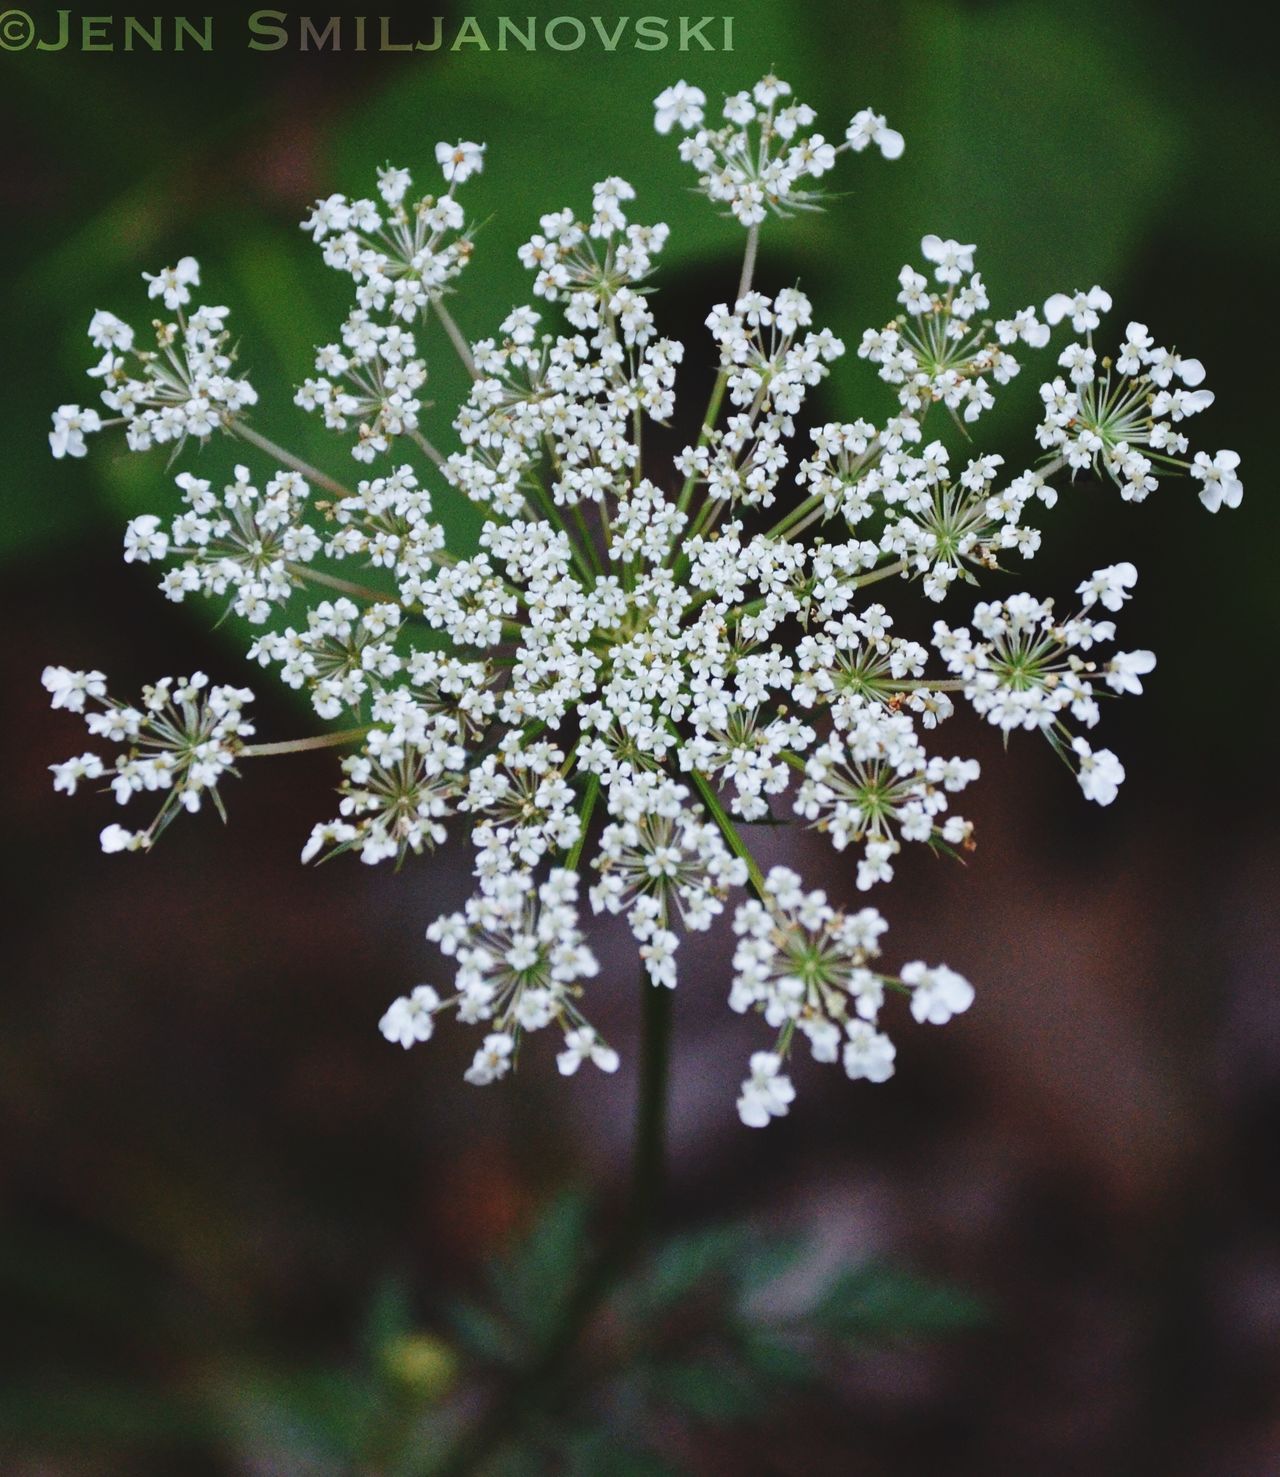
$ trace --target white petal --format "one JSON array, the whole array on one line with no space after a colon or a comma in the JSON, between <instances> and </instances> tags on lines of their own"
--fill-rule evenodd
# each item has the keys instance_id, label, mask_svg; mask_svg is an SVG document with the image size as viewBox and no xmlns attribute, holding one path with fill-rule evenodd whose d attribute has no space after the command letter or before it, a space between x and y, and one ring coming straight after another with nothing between
<instances>
[{"instance_id":1,"label":"white petal","mask_svg":"<svg viewBox=\"0 0 1280 1477\"><path fill-rule=\"evenodd\" d=\"M1066 314L1072 311L1072 299L1063 293L1055 293L1046 300L1043 311L1046 321L1051 325L1057 325Z\"/></svg>"}]
</instances>

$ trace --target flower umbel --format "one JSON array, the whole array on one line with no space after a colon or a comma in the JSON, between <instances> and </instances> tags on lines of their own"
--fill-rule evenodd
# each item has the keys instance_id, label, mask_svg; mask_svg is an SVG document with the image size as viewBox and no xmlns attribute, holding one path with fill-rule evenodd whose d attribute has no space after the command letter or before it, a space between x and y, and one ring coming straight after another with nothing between
<instances>
[{"instance_id":1,"label":"flower umbel","mask_svg":"<svg viewBox=\"0 0 1280 1477\"><path fill-rule=\"evenodd\" d=\"M236 774L234 763L255 731L242 710L254 697L249 689L210 685L204 672L175 679L168 676L144 688L138 707L108 697L104 674L49 666L42 673L42 683L52 696L52 705L81 713L92 736L123 747L110 767L95 753L87 752L52 768L55 789L72 795L80 781L106 778L120 806L146 791L163 796L159 811L146 828L131 832L116 823L101 832L101 848L107 852L147 850L181 810L196 813L208 798L225 820L218 784L226 774Z\"/></svg>"},{"instance_id":2,"label":"flower umbel","mask_svg":"<svg viewBox=\"0 0 1280 1477\"><path fill-rule=\"evenodd\" d=\"M846 348L798 287L755 285L761 224L822 207L824 182L845 154L902 157L903 136L868 107L831 143L785 81L771 76L723 101L721 125L708 127L706 93L680 80L654 100L657 133L676 133L702 193L745 230L740 277L706 313L717 370L696 440L662 461L648 428L672 425L686 346L659 333L649 297L668 234L617 175L599 180L589 199L544 213L517 255L531 275L528 298L471 339L449 307L476 243L460 194L493 162L476 141L437 144L438 185L416 196L410 171L387 165L368 199L329 195L302 222L329 266L351 280L355 303L293 397L344 442L361 478L321 470L264 437L249 419L258 395L237 370L224 308L196 305L202 270L192 257L146 277L156 346L105 310L89 323L104 410L60 405L49 437L54 457L83 457L89 437L121 426L132 451L233 437L238 457L229 483L179 472L180 510L137 516L125 530L125 561L164 566L159 588L174 602L203 595L256 627L249 658L308 697L324 734L257 745L243 712L251 693L194 676L157 682L135 707L110 698L101 672L45 669L53 706L84 714L92 736L118 746L113 762L89 751L52 768L60 792L103 779L121 803L153 791L161 807L145 829L105 828L105 851L147 850L180 810L197 811L241 761L327 746L342 748L336 816L315 826L302 856L405 862L462 830L474 848L474 890L461 910L432 922L426 936L457 964L452 991L424 982L385 1010L382 1035L404 1048L429 1039L445 1011L484 1031L466 1080L484 1085L509 1074L531 1034L554 1026L558 1071L616 1070L619 1056L586 1017L586 987L599 973L579 906L625 918L653 988L678 985L681 938L732 914L732 1009L760 1016L773 1039L753 1055L737 1106L743 1123L760 1127L790 1110L796 1040L852 1078L881 1083L894 1072L896 1016L941 1025L972 1004L972 986L947 965L880 968L885 919L873 906L849 911L784 866L761 871L750 826L794 817L830 839L848 890L889 883L909 842L949 855L973 846L972 825L952 809L979 767L933 737L961 704L1004 732L1041 732L1094 803L1111 804L1125 775L1120 759L1091 740L1106 697L1140 693L1155 655L1111 648L1138 572L1121 561L1080 582L1076 613L1060 617L1053 600L1000 588L1006 562L1037 554L1040 520L1081 480L1110 479L1133 502L1185 474L1210 512L1240 504L1239 457L1189 449L1188 422L1213 404L1202 366L1131 321L1111 353L1099 342L1111 297L1099 286L994 318L972 244L930 233L899 275L895 316L851 339L893 394L889 412L812 424L806 405ZM976 426L1030 356L1045 353L1043 416L1023 467L972 447ZM898 634L893 609L918 593L932 610L981 582L997 586L964 617L934 621L930 647ZM423 392L435 353L457 355L472 381L466 400L437 425ZM471 502L483 523L477 545L449 549L447 511Z\"/></svg>"}]
</instances>

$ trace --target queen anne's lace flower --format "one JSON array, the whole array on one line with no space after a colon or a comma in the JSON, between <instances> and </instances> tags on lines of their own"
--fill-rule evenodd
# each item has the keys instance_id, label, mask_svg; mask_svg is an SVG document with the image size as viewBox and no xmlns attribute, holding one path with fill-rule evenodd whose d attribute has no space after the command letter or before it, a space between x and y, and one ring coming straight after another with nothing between
<instances>
[{"instance_id":1,"label":"queen anne's lace flower","mask_svg":"<svg viewBox=\"0 0 1280 1477\"><path fill-rule=\"evenodd\" d=\"M795 810L829 834L836 849L842 851L852 842L865 846L858 867L857 887L864 890L893 876L890 860L900 850L900 839L952 846L967 843L973 827L960 816L946 816L948 794L957 792L979 776L977 761L927 755L910 716L862 699L855 706L833 709L834 728L827 741L814 750L805 767L806 777L796 796Z\"/></svg>"},{"instance_id":2,"label":"queen anne's lace flower","mask_svg":"<svg viewBox=\"0 0 1280 1477\"><path fill-rule=\"evenodd\" d=\"M75 672L46 666L41 679L55 706L81 713L92 736L122 747L110 768L94 752L51 766L56 789L72 795L80 781L106 777L117 802L122 806L144 792L162 795L160 808L148 827L130 832L116 822L101 832L102 850L109 852L147 850L180 810L198 812L207 798L226 820L217 785L226 774L236 774L235 761L255 731L242 712L254 694L247 689L210 685L202 672L179 678L166 677L144 688L138 707L110 698L103 673Z\"/></svg>"},{"instance_id":3,"label":"queen anne's lace flower","mask_svg":"<svg viewBox=\"0 0 1280 1477\"><path fill-rule=\"evenodd\" d=\"M190 593L230 597L231 608L251 623L263 624L270 618L273 608L287 601L300 576L296 566L310 563L322 547L318 534L304 521L311 488L296 471L281 471L271 478L261 493L251 484L248 467L236 466L235 479L218 496L207 481L182 472L176 479L186 510L174 518L167 533L156 515L148 514L132 519L125 530L125 562L158 562L175 555L182 560L167 571L159 586L169 599L179 603Z\"/></svg>"},{"instance_id":4,"label":"queen anne's lace flower","mask_svg":"<svg viewBox=\"0 0 1280 1477\"><path fill-rule=\"evenodd\" d=\"M786 82L771 76L725 100L714 127L703 90L681 80L654 100L657 132L676 132L702 192L746 229L741 278L706 314L717 374L696 439L664 464L644 448L646 427L671 424L686 347L659 332L650 304L653 271L669 236L620 176L601 178L588 199L545 212L517 255L530 274L529 297L469 342L448 307L473 252L474 226L458 194L487 164L483 143L442 141L434 151L442 183L417 197L409 170L387 165L369 198L329 195L302 222L329 266L352 281L354 306L295 394L369 470L354 486L276 447L249 423L256 392L236 371L225 309L195 304L202 271L192 257L145 278L160 321L144 350L124 320L100 310L89 324L103 409L60 405L49 440L55 457L83 457L88 437L121 424L133 450L231 435L242 458L224 485L181 471L177 515L141 514L125 530L125 561L165 566L160 588L171 600L207 595L257 627L250 655L340 728L320 738L253 745L242 689L165 678L134 707L110 699L102 672L46 669L50 699L120 751L110 761L89 750L51 768L59 792L104 782L122 802L155 791L160 811L146 829L105 828L105 851L146 850L179 810L199 810L239 761L328 744L344 746L335 816L315 826L302 856L404 861L463 829L475 846L474 895L427 934L457 965L452 992L421 983L382 1015L381 1033L404 1048L428 1039L447 1010L485 1033L466 1079L487 1084L509 1073L530 1034L555 1026L559 1072L615 1071L619 1057L585 1017L585 986L598 972L579 907L624 917L653 986L678 984L681 937L733 912L732 1009L761 1016L774 1039L752 1056L737 1108L753 1127L786 1113L796 1093L787 1069L798 1037L852 1078L881 1083L893 1073L897 996L918 1023L942 1024L971 1005L973 988L946 965L880 969L885 919L871 906L848 912L785 866L762 874L741 824L799 817L833 842L845 891L887 882L912 841L946 853L972 846L971 824L951 808L979 767L933 739L960 701L1001 730L1043 733L1096 804L1113 802L1125 770L1092 736L1106 697L1140 692L1155 655L1110 649L1137 571L1125 561L1094 571L1065 618L1050 599L998 590L958 621L935 621L931 647L898 633L885 591L913 585L936 607L1040 547L1034 514L1056 506L1066 478L1107 477L1135 502L1173 473L1189 474L1211 512L1241 502L1238 456L1189 450L1187 424L1212 403L1203 366L1131 322L1113 350L1096 340L1112 301L1100 286L993 318L973 244L930 232L898 277L896 315L852 340L896 397L890 415L811 423L808 402L846 348L798 287L754 285L761 222L820 207L823 182L844 153L901 157L903 136L865 108L832 144ZM1046 351L1038 457L1020 468L972 447L968 436L1029 356ZM472 381L442 452L424 395L430 357L456 352ZM438 506L474 503L483 526L474 547L450 551Z\"/></svg>"},{"instance_id":5,"label":"queen anne's lace flower","mask_svg":"<svg viewBox=\"0 0 1280 1477\"><path fill-rule=\"evenodd\" d=\"M224 421L258 402L256 392L246 379L234 377L235 352L225 322L230 311L225 307L201 307L188 314L184 310L191 298L190 287L199 284L199 268L194 258L184 257L177 268L166 268L156 275L145 274L151 298L162 297L165 309L176 314L176 321L154 323L155 349L136 349L134 330L114 315L101 309L93 315L88 330L91 343L103 356L88 375L102 381L101 401L114 415L104 420L96 411L65 404L54 413L50 444L54 457L85 455L84 435L124 423L129 448L138 451L173 442L180 450L189 435L205 441Z\"/></svg>"},{"instance_id":6,"label":"queen anne's lace flower","mask_svg":"<svg viewBox=\"0 0 1280 1477\"><path fill-rule=\"evenodd\" d=\"M606 826L600 837L595 865L602 875L589 897L596 911L625 912L652 982L674 987L677 982L675 952L679 942L674 926L705 932L722 911L730 889L744 887L748 874L744 860L731 854L718 827L690 808L688 788L648 773L633 785L618 782L611 791L610 807L621 819Z\"/></svg>"}]
</instances>

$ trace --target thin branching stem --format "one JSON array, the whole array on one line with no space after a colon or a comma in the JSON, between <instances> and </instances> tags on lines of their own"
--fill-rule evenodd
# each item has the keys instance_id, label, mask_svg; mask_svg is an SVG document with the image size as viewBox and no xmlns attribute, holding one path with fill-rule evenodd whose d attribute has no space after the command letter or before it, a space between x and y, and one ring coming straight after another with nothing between
<instances>
[{"instance_id":1,"label":"thin branching stem","mask_svg":"<svg viewBox=\"0 0 1280 1477\"><path fill-rule=\"evenodd\" d=\"M428 439L419 429L415 428L408 432L409 436L441 473L447 469L447 459Z\"/></svg>"},{"instance_id":2,"label":"thin branching stem","mask_svg":"<svg viewBox=\"0 0 1280 1477\"><path fill-rule=\"evenodd\" d=\"M737 827L726 812L709 780L695 769L690 775L706 807L732 849L744 862L753 887L762 899L766 898L765 881L763 874L750 849Z\"/></svg>"},{"instance_id":3,"label":"thin branching stem","mask_svg":"<svg viewBox=\"0 0 1280 1477\"><path fill-rule=\"evenodd\" d=\"M718 373L704 417L696 448L700 449L706 445L714 431L721 407L728 379L728 370L723 368ZM738 300L750 291L754 275L759 241L759 224L749 227L737 294ZM698 481L696 472L691 471L686 478L678 499L679 512L687 512Z\"/></svg>"},{"instance_id":4,"label":"thin branching stem","mask_svg":"<svg viewBox=\"0 0 1280 1477\"><path fill-rule=\"evenodd\" d=\"M381 591L302 564L290 563L285 566L288 573L294 578L325 587L359 600L372 603L395 603L398 597L392 592Z\"/></svg>"},{"instance_id":5,"label":"thin branching stem","mask_svg":"<svg viewBox=\"0 0 1280 1477\"><path fill-rule=\"evenodd\" d=\"M255 758L276 756L336 747L359 742L366 737L370 730L368 724L333 733L292 740L246 745L238 751L240 757Z\"/></svg>"},{"instance_id":6,"label":"thin branching stem","mask_svg":"<svg viewBox=\"0 0 1280 1477\"><path fill-rule=\"evenodd\" d=\"M254 429L241 419L227 417L223 422L231 432L254 446L283 465L297 472L314 485L321 488L337 497L345 499L353 496L352 491L339 481L290 452Z\"/></svg>"},{"instance_id":7,"label":"thin branching stem","mask_svg":"<svg viewBox=\"0 0 1280 1477\"><path fill-rule=\"evenodd\" d=\"M432 304L446 333L454 347L461 362L472 380L478 379L479 375L470 346L445 306L442 298L434 297Z\"/></svg>"}]
</instances>

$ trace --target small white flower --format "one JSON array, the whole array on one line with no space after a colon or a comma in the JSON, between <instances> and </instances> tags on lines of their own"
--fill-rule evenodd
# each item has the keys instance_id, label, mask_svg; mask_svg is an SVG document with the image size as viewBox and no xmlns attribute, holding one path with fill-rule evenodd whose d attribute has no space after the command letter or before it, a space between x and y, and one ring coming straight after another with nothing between
<instances>
[{"instance_id":1,"label":"small white flower","mask_svg":"<svg viewBox=\"0 0 1280 1477\"><path fill-rule=\"evenodd\" d=\"M943 239L933 233L922 237L921 250L926 259L935 264L935 276L939 282L953 285L959 283L964 275L973 272L973 254L976 248L973 244L964 245L953 239Z\"/></svg>"},{"instance_id":2,"label":"small white flower","mask_svg":"<svg viewBox=\"0 0 1280 1477\"><path fill-rule=\"evenodd\" d=\"M54 775L54 791L74 795L79 781L86 779L96 779L104 773L101 759L95 754L88 752L62 763L48 766Z\"/></svg>"},{"instance_id":3,"label":"small white flower","mask_svg":"<svg viewBox=\"0 0 1280 1477\"><path fill-rule=\"evenodd\" d=\"M1090 579L1076 587L1086 609L1099 601L1108 611L1119 611L1131 594L1131 589L1137 579L1137 570L1131 562L1124 561L1094 572Z\"/></svg>"},{"instance_id":4,"label":"small white flower","mask_svg":"<svg viewBox=\"0 0 1280 1477\"><path fill-rule=\"evenodd\" d=\"M1073 741L1072 748L1078 759L1078 779L1080 787L1086 798L1102 806L1110 805L1117 796L1119 787L1125 778L1125 769L1114 753L1107 749L1094 751L1082 736L1077 736Z\"/></svg>"},{"instance_id":5,"label":"small white flower","mask_svg":"<svg viewBox=\"0 0 1280 1477\"><path fill-rule=\"evenodd\" d=\"M452 184L461 184L473 175L482 172L485 145L472 142L459 142L455 144L440 142L435 145L435 159L442 169L445 179Z\"/></svg>"},{"instance_id":6,"label":"small white flower","mask_svg":"<svg viewBox=\"0 0 1280 1477\"><path fill-rule=\"evenodd\" d=\"M398 997L385 1012L379 1023L380 1032L388 1041L407 1049L416 1043L429 1040L434 1031L434 1014L440 1003L438 993L428 985L418 985L409 996Z\"/></svg>"},{"instance_id":7,"label":"small white flower","mask_svg":"<svg viewBox=\"0 0 1280 1477\"><path fill-rule=\"evenodd\" d=\"M1110 310L1112 303L1109 293L1097 285L1085 292L1078 291L1073 294L1056 293L1046 300L1043 311L1048 325L1055 326L1066 316L1071 317L1073 327L1077 333L1084 333L1100 326L1101 314Z\"/></svg>"},{"instance_id":8,"label":"small white flower","mask_svg":"<svg viewBox=\"0 0 1280 1477\"><path fill-rule=\"evenodd\" d=\"M904 966L901 973L902 981L911 987L911 1013L918 1022L938 1025L945 1024L954 1016L967 1010L974 1000L974 988L960 975L943 964L930 969L918 960Z\"/></svg>"},{"instance_id":9,"label":"small white flower","mask_svg":"<svg viewBox=\"0 0 1280 1477\"><path fill-rule=\"evenodd\" d=\"M737 1106L740 1120L748 1127L764 1127L775 1117L786 1115L796 1093L789 1077L781 1073L781 1058L772 1052L755 1052L750 1059L751 1076L743 1083Z\"/></svg>"},{"instance_id":10,"label":"small white flower","mask_svg":"<svg viewBox=\"0 0 1280 1477\"><path fill-rule=\"evenodd\" d=\"M893 1075L896 1050L892 1041L865 1021L852 1019L847 1025L847 1039L843 1047L842 1060L847 1075L854 1080L863 1079L876 1083L887 1081Z\"/></svg>"},{"instance_id":11,"label":"small white flower","mask_svg":"<svg viewBox=\"0 0 1280 1477\"><path fill-rule=\"evenodd\" d=\"M86 698L100 699L106 695L106 679L103 673L96 671L87 672L71 670L61 666L46 666L42 673L42 684L51 697L51 705L54 709L63 708L76 713L84 713Z\"/></svg>"},{"instance_id":12,"label":"small white flower","mask_svg":"<svg viewBox=\"0 0 1280 1477\"><path fill-rule=\"evenodd\" d=\"M703 122L706 97L702 89L690 85L681 80L662 91L654 101L655 115L655 129L660 134L668 134L675 125L686 132L697 127Z\"/></svg>"},{"instance_id":13,"label":"small white flower","mask_svg":"<svg viewBox=\"0 0 1280 1477\"><path fill-rule=\"evenodd\" d=\"M101 418L95 410L82 408L77 405L67 404L59 407L52 415L53 427L49 434L49 441L52 454L57 460L67 456L78 458L85 456L87 449L84 436L101 430Z\"/></svg>"},{"instance_id":14,"label":"small white flower","mask_svg":"<svg viewBox=\"0 0 1280 1477\"><path fill-rule=\"evenodd\" d=\"M148 514L132 519L127 527L124 542L124 562L150 562L163 559L168 552L169 536L160 526L161 521L157 515Z\"/></svg>"},{"instance_id":15,"label":"small white flower","mask_svg":"<svg viewBox=\"0 0 1280 1477\"><path fill-rule=\"evenodd\" d=\"M1117 652L1106 666L1105 677L1107 684L1114 692L1138 695L1143 691L1141 677L1153 671L1156 665L1156 655L1149 650L1136 650L1131 652Z\"/></svg>"},{"instance_id":16,"label":"small white flower","mask_svg":"<svg viewBox=\"0 0 1280 1477\"><path fill-rule=\"evenodd\" d=\"M389 166L378 169L378 192L388 205L398 205L403 199L412 182L411 174L405 169Z\"/></svg>"},{"instance_id":17,"label":"small white flower","mask_svg":"<svg viewBox=\"0 0 1280 1477\"><path fill-rule=\"evenodd\" d=\"M116 823L104 827L100 834L100 849L107 854L147 849L148 843L148 833L144 831L132 832Z\"/></svg>"},{"instance_id":18,"label":"small white flower","mask_svg":"<svg viewBox=\"0 0 1280 1477\"><path fill-rule=\"evenodd\" d=\"M510 1068L514 1044L513 1035L503 1032L487 1034L482 1046L478 1049L472 1064L464 1074L465 1080L472 1085L487 1085L505 1076Z\"/></svg>"},{"instance_id":19,"label":"small white flower","mask_svg":"<svg viewBox=\"0 0 1280 1477\"><path fill-rule=\"evenodd\" d=\"M894 160L902 156L905 148L905 141L902 134L888 126L885 118L870 109L863 109L853 117L847 128L845 137L850 147L856 152L861 152L870 144L875 143L885 159Z\"/></svg>"},{"instance_id":20,"label":"small white flower","mask_svg":"<svg viewBox=\"0 0 1280 1477\"><path fill-rule=\"evenodd\" d=\"M96 310L89 323L88 334L91 342L95 348L126 352L132 348L134 339L133 330L114 314L104 310Z\"/></svg>"},{"instance_id":21,"label":"small white flower","mask_svg":"<svg viewBox=\"0 0 1280 1477\"><path fill-rule=\"evenodd\" d=\"M1209 511L1216 512L1223 506L1234 509L1240 505L1243 495L1243 485L1237 474L1241 458L1232 450L1220 450L1211 460L1204 451L1197 453L1189 474L1201 482L1200 500Z\"/></svg>"},{"instance_id":22,"label":"small white flower","mask_svg":"<svg viewBox=\"0 0 1280 1477\"><path fill-rule=\"evenodd\" d=\"M566 1032L564 1050L557 1055L557 1067L562 1075L573 1075L584 1061L589 1060L603 1072L611 1074L617 1071L619 1064L618 1053L601 1042L592 1027L584 1026Z\"/></svg>"},{"instance_id":23,"label":"small white flower","mask_svg":"<svg viewBox=\"0 0 1280 1477\"><path fill-rule=\"evenodd\" d=\"M148 296L153 299L159 297L163 298L165 308L173 312L191 301L190 287L200 284L199 262L193 256L183 256L175 267L166 267L156 274L141 273L148 284Z\"/></svg>"}]
</instances>

